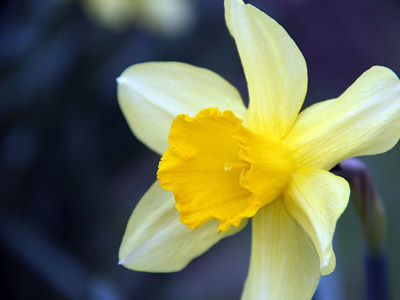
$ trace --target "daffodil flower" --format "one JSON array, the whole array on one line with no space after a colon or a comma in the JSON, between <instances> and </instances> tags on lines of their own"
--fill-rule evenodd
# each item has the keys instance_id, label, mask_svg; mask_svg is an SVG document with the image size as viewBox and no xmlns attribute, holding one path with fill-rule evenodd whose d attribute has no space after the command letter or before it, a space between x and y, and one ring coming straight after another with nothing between
<instances>
[{"instance_id":1,"label":"daffodil flower","mask_svg":"<svg viewBox=\"0 0 400 300\"><path fill-rule=\"evenodd\" d=\"M80 0L92 18L107 27L113 29L122 29L133 24L139 24L153 31L173 36L185 33L193 24L195 17L195 13L193 3L189 0Z\"/></svg>"},{"instance_id":2,"label":"daffodil flower","mask_svg":"<svg viewBox=\"0 0 400 300\"><path fill-rule=\"evenodd\" d=\"M247 110L237 90L226 81L211 71L178 62L157 62L134 65L126 70L118 79L118 93L120 106L134 134L150 148L161 155L157 180L140 201L130 218L120 250L120 261L125 267L135 270L154 272L169 272L178 271L221 239L236 233L245 226L249 217L252 221L252 248L249 272L241 299L311 299L322 275L330 274L335 268L335 256L331 246L336 222L348 204L349 186L345 180L328 172L332 167L349 157L382 153L392 148L400 138L400 82L396 75L385 67L375 66L364 73L338 98L318 103L299 113L307 90L307 72L305 60L294 42L280 25L256 8L239 0L225 0L225 13L227 25L236 43L248 83L250 103Z\"/></svg>"}]
</instances>

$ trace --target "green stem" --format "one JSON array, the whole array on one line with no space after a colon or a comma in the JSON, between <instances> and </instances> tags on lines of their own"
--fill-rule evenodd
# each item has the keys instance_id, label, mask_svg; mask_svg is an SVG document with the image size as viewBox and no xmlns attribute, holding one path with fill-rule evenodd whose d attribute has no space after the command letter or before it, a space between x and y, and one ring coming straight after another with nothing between
<instances>
[{"instance_id":1,"label":"green stem","mask_svg":"<svg viewBox=\"0 0 400 300\"><path fill-rule=\"evenodd\" d=\"M374 256L380 255L384 252L384 248L386 237L386 227L384 206L372 176L367 167L361 160L355 158L351 158L342 162L332 170L333 173L346 179L349 183L351 190L351 200L356 211L360 218L364 233L365 233L369 253Z\"/></svg>"},{"instance_id":2,"label":"green stem","mask_svg":"<svg viewBox=\"0 0 400 300\"><path fill-rule=\"evenodd\" d=\"M368 249L365 259L367 300L385 300L389 299L389 289L388 282L389 282L387 258L385 252L386 227L384 207L380 196L371 174L364 163L360 159L351 158L342 162L332 170L333 173L346 179L349 183L351 190L351 200L360 218L361 222L366 238Z\"/></svg>"}]
</instances>

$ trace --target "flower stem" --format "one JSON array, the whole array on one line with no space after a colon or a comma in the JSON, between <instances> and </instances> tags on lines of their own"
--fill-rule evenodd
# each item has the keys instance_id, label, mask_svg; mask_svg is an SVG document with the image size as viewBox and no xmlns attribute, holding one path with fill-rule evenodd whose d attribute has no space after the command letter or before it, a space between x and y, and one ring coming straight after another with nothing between
<instances>
[{"instance_id":1,"label":"flower stem","mask_svg":"<svg viewBox=\"0 0 400 300\"><path fill-rule=\"evenodd\" d=\"M366 277L367 291L367 300L389 300L388 272L388 268L387 259L386 255L382 253L380 256L375 255L367 254L365 259L366 271L367 279Z\"/></svg>"},{"instance_id":2,"label":"flower stem","mask_svg":"<svg viewBox=\"0 0 400 300\"><path fill-rule=\"evenodd\" d=\"M367 244L367 253L365 259L366 270L367 300L385 300L389 299L388 275L388 266L385 251L386 228L385 215L383 204L377 188L371 174L366 165L360 160L353 157L342 162L332 170L333 173L346 179L349 183L351 190L351 200L360 218Z\"/></svg>"}]
</instances>

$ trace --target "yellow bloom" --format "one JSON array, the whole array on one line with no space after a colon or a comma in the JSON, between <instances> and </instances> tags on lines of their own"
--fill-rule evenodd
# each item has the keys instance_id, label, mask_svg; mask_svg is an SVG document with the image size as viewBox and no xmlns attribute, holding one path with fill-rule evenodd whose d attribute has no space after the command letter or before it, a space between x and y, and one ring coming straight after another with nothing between
<instances>
[{"instance_id":1,"label":"yellow bloom","mask_svg":"<svg viewBox=\"0 0 400 300\"><path fill-rule=\"evenodd\" d=\"M254 7L239 0L225 0L226 22L238 48L248 84L250 102L247 110L237 90L226 81L211 71L181 63L146 63L130 67L118 79L118 92L121 108L132 130L147 146L163 156L159 165L158 179L140 201L130 218L120 250L120 262L128 268L141 271L162 272L178 271L221 239L238 232L246 225L247 218L252 218L252 250L249 273L241 299L310 299L314 293L321 275L329 274L335 268L335 256L331 246L336 223L348 203L349 187L345 180L328 172L334 165L349 157L382 153L392 148L400 138L400 81L390 69L377 66L367 71L338 98L316 104L299 113L307 88L307 72L305 60L296 45L283 28L272 19Z\"/></svg>"},{"instance_id":2,"label":"yellow bloom","mask_svg":"<svg viewBox=\"0 0 400 300\"><path fill-rule=\"evenodd\" d=\"M150 30L170 35L178 35L185 32L192 25L194 18L194 8L190 0L82 0L83 4L87 11L93 19L112 29L121 29L137 23L142 25Z\"/></svg>"}]
</instances>

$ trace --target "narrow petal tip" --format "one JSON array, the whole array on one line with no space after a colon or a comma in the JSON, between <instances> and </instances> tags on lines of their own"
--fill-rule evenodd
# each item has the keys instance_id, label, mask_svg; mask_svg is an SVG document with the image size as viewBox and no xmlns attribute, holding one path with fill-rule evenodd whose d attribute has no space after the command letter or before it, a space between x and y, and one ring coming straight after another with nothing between
<instances>
[{"instance_id":1,"label":"narrow petal tip","mask_svg":"<svg viewBox=\"0 0 400 300\"><path fill-rule=\"evenodd\" d=\"M322 266L322 268L320 269L322 269L326 268L329 264L329 260L324 260Z\"/></svg>"},{"instance_id":2,"label":"narrow petal tip","mask_svg":"<svg viewBox=\"0 0 400 300\"><path fill-rule=\"evenodd\" d=\"M120 76L116 78L116 82L119 84L125 84L127 83L127 79L125 77L121 76Z\"/></svg>"}]
</instances>

